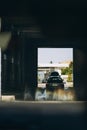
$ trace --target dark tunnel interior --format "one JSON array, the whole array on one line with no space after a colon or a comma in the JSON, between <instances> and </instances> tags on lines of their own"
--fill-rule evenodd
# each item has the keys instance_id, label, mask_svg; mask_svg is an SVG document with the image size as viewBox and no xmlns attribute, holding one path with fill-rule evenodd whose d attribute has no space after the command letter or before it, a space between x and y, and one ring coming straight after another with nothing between
<instances>
[{"instance_id":1,"label":"dark tunnel interior","mask_svg":"<svg viewBox=\"0 0 87 130\"><path fill-rule=\"evenodd\" d=\"M62 2L56 1L49 1L45 0L39 1L32 0L28 1L27 0L19 2L17 1L12 1L8 2L3 0L1 3L0 11L1 23L1 30L0 34L7 32L11 32L11 38L8 44L6 49L1 51L2 56L1 59L2 64L1 65L2 69L1 78L2 76L1 82L2 86L1 93L4 95L8 95L10 94L15 96L18 102L0 102L0 129L12 130L12 129L16 130L21 128L26 130L31 129L31 130L44 129L74 129L81 129L86 130L87 128L87 96L87 48L86 49L87 39L86 33L87 27L87 2L83 0L79 1L73 1L69 2L61 1ZM43 47L58 48L73 48L73 62L74 72L73 70L74 78L74 86L75 92L77 99L75 102L49 102L45 103L41 102L33 102L35 98L35 94L37 83L37 52L38 48L45 48ZM32 102L26 101L25 103L23 100L23 95L25 90L25 86L32 94Z\"/></svg>"}]
</instances>

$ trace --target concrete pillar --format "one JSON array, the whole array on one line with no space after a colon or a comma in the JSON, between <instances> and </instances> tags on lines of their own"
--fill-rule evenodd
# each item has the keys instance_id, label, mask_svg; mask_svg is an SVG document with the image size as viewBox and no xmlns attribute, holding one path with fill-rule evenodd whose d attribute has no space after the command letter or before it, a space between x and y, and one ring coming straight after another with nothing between
<instances>
[{"instance_id":1,"label":"concrete pillar","mask_svg":"<svg viewBox=\"0 0 87 130\"><path fill-rule=\"evenodd\" d=\"M0 33L1 31L1 17L0 19Z\"/></svg>"},{"instance_id":2,"label":"concrete pillar","mask_svg":"<svg viewBox=\"0 0 87 130\"><path fill-rule=\"evenodd\" d=\"M1 47L0 49L0 100L1 98Z\"/></svg>"},{"instance_id":3,"label":"concrete pillar","mask_svg":"<svg viewBox=\"0 0 87 130\"><path fill-rule=\"evenodd\" d=\"M0 49L0 100L1 98L1 47ZM1 31L1 17L0 19L0 33Z\"/></svg>"}]
</instances>

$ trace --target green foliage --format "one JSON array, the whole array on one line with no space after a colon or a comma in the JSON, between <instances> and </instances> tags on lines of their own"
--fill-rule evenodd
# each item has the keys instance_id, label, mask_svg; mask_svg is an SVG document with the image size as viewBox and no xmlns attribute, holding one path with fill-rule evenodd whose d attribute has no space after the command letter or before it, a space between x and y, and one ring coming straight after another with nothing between
<instances>
[{"instance_id":1,"label":"green foliage","mask_svg":"<svg viewBox=\"0 0 87 130\"><path fill-rule=\"evenodd\" d=\"M73 62L70 62L69 68L73 68Z\"/></svg>"},{"instance_id":2,"label":"green foliage","mask_svg":"<svg viewBox=\"0 0 87 130\"><path fill-rule=\"evenodd\" d=\"M68 74L67 82L72 82L72 75L70 74Z\"/></svg>"},{"instance_id":3,"label":"green foliage","mask_svg":"<svg viewBox=\"0 0 87 130\"><path fill-rule=\"evenodd\" d=\"M73 73L73 62L70 62L70 63L69 67L64 68L61 70L61 74L64 75L68 75Z\"/></svg>"},{"instance_id":4,"label":"green foliage","mask_svg":"<svg viewBox=\"0 0 87 130\"><path fill-rule=\"evenodd\" d=\"M65 69L64 67L61 71L62 76L63 75L67 75L69 72L69 68L67 66Z\"/></svg>"},{"instance_id":5,"label":"green foliage","mask_svg":"<svg viewBox=\"0 0 87 130\"><path fill-rule=\"evenodd\" d=\"M61 70L61 74L64 75L68 75L68 79L67 80L68 82L72 82L72 78L73 70L73 62L70 62L70 63L69 67L64 68Z\"/></svg>"}]
</instances>

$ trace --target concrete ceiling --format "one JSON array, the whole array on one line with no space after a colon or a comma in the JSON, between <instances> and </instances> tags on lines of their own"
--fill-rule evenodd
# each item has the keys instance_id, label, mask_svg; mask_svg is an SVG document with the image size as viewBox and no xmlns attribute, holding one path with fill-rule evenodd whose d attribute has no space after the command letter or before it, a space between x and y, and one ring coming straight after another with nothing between
<instances>
[{"instance_id":1,"label":"concrete ceiling","mask_svg":"<svg viewBox=\"0 0 87 130\"><path fill-rule=\"evenodd\" d=\"M43 1L37 0L32 0L28 1L27 0L19 2L14 1L16 2L11 1L9 4L7 0L4 4L4 2L2 2L2 6L0 7L1 17L5 19L6 17L7 19L7 25L11 23L14 24L22 26L26 26L28 28L32 22L32 26L35 26L35 24L38 26L43 34L44 35L49 39L53 39L57 40L60 37L68 37L81 38L86 37L87 24L87 2L83 1L82 0L78 2L76 1L66 1L66 2L62 0L61 2L53 1L41 0ZM13 19L10 17L15 17L15 20L11 20ZM32 18L33 20L33 21L31 20Z\"/></svg>"}]
</instances>

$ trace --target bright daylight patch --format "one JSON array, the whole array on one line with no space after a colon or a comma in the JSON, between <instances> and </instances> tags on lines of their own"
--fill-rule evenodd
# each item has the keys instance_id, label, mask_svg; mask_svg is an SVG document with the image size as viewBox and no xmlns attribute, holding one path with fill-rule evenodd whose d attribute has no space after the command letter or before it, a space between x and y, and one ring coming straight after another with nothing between
<instances>
[{"instance_id":1,"label":"bright daylight patch","mask_svg":"<svg viewBox=\"0 0 87 130\"><path fill-rule=\"evenodd\" d=\"M38 100L48 100L69 101L76 100L74 88L73 83L73 48L38 48L38 62L37 79L38 81L36 94L35 95L35 99Z\"/></svg>"}]
</instances>

